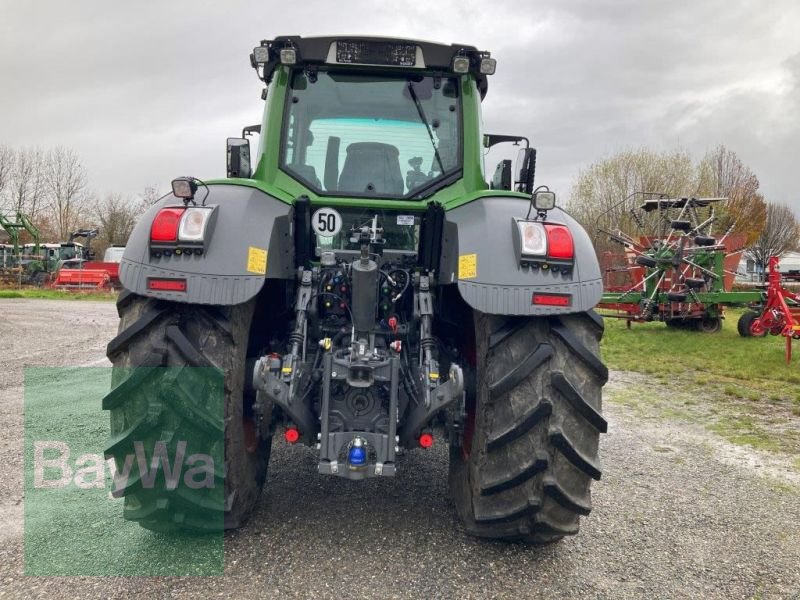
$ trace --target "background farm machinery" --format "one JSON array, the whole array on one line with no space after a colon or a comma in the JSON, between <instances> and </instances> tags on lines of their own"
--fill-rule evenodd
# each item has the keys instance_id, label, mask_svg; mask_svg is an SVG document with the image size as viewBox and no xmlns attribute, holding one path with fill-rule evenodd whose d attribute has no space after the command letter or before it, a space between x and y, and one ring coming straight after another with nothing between
<instances>
[{"instance_id":1,"label":"background farm machinery","mask_svg":"<svg viewBox=\"0 0 800 600\"><path fill-rule=\"evenodd\" d=\"M99 234L97 229L81 229L72 233L67 242L55 243L42 243L39 230L25 214L17 212L12 215L0 214L0 230L6 231L9 243L0 245L0 282L16 286L33 285L40 287L47 286L69 289L109 289L118 283L118 262L94 262L90 248L91 240ZM32 241L23 244L23 235ZM86 244L75 241L82 238Z\"/></svg>"},{"instance_id":2,"label":"background farm machinery","mask_svg":"<svg viewBox=\"0 0 800 600\"><path fill-rule=\"evenodd\" d=\"M637 237L618 231L599 230L613 242L623 247L623 252L601 252L605 289L599 306L604 316L625 319L629 328L632 322L662 321L668 326L691 328L710 333L720 331L725 306L749 306L737 323L738 333L743 337L784 336L786 361L791 361L793 339L800 339L800 295L785 288L778 257L769 258L766 283L759 288L736 291L732 289L744 243L743 237L724 232L718 239L713 236L713 226L716 220L714 206L724 198L668 198L660 196L647 199L637 208L630 209L629 214L644 234Z\"/></svg>"},{"instance_id":3,"label":"background farm machinery","mask_svg":"<svg viewBox=\"0 0 800 600\"><path fill-rule=\"evenodd\" d=\"M785 339L785 355L787 364L791 361L792 353L792 339L800 339L800 294L796 294L784 287L782 275L779 270L779 257L771 257L768 262L767 287L763 304L756 310L747 311L741 316L737 325L738 333L743 337L762 337L768 334L776 336L781 334Z\"/></svg>"},{"instance_id":4,"label":"background farm machinery","mask_svg":"<svg viewBox=\"0 0 800 600\"><path fill-rule=\"evenodd\" d=\"M638 206L627 211L641 233L635 236L619 231L599 230L623 248L623 252L605 252L601 254L604 272L605 291L600 304L604 316L627 319L629 327L631 322L662 321L673 327L691 327L706 332L720 331L725 305L759 305L766 297L761 290L731 291L744 241L743 237L730 235L730 229L717 238L712 234L717 217L714 207L725 198L668 198L660 195L655 198L647 198Z\"/></svg>"}]
</instances>

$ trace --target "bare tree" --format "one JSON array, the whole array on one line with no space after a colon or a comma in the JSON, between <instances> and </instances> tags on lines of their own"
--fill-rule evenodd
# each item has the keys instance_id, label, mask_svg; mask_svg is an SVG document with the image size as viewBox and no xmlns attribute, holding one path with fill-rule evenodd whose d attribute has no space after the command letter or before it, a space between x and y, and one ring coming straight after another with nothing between
<instances>
[{"instance_id":1,"label":"bare tree","mask_svg":"<svg viewBox=\"0 0 800 600\"><path fill-rule=\"evenodd\" d=\"M124 197L118 193L108 193L103 201L95 204L95 221L99 227L100 233L96 241L95 251L99 254L112 245L125 245L135 225L138 218L146 207L140 199L134 200L128 197Z\"/></svg>"},{"instance_id":2,"label":"bare tree","mask_svg":"<svg viewBox=\"0 0 800 600\"><path fill-rule=\"evenodd\" d=\"M744 233L747 239L746 244L752 244L762 230L766 213L766 203L758 191L759 185L758 179L736 154L720 145L696 164L685 151L654 152L645 148L620 153L592 165L578 174L568 206L571 213L593 234L599 228L654 236L657 214L632 216L631 210L641 202L641 197L635 197L626 203L621 201L635 192L653 192L675 197L692 195L699 196L728 197L722 209L715 214L714 231L722 234L730 229L734 233ZM592 235L598 250L605 247L605 237Z\"/></svg>"},{"instance_id":3,"label":"bare tree","mask_svg":"<svg viewBox=\"0 0 800 600\"><path fill-rule=\"evenodd\" d=\"M761 234L756 241L746 252L746 256L754 261L757 267L757 272L764 273L769 258L773 256L779 256L789 251L796 250L800 241L800 225L790 207L781 204L767 203L766 208L766 216Z\"/></svg>"},{"instance_id":4,"label":"bare tree","mask_svg":"<svg viewBox=\"0 0 800 600\"><path fill-rule=\"evenodd\" d=\"M16 212L21 212L27 215L31 220L35 221L43 207L44 198L46 191L44 175L45 163L45 154L40 148L24 148L12 153L13 159L13 167L10 172L9 183L9 197L8 208Z\"/></svg>"},{"instance_id":5,"label":"bare tree","mask_svg":"<svg viewBox=\"0 0 800 600\"><path fill-rule=\"evenodd\" d=\"M65 240L80 220L88 202L86 174L78 156L73 150L59 146L51 150L47 156L46 181L53 221L60 238Z\"/></svg>"},{"instance_id":6,"label":"bare tree","mask_svg":"<svg viewBox=\"0 0 800 600\"><path fill-rule=\"evenodd\" d=\"M704 156L698 166L698 195L728 198L724 206L724 214L718 215L717 227L724 231L730 229L734 233L746 234L748 244L752 244L762 230L766 216L766 204L759 191L759 180L747 166L743 164L736 153L721 145Z\"/></svg>"},{"instance_id":7,"label":"bare tree","mask_svg":"<svg viewBox=\"0 0 800 600\"><path fill-rule=\"evenodd\" d=\"M15 155L13 149L5 145L0 145L0 208L4 206L6 198L4 192L6 188L10 187L10 184L14 167Z\"/></svg>"},{"instance_id":8,"label":"bare tree","mask_svg":"<svg viewBox=\"0 0 800 600\"><path fill-rule=\"evenodd\" d=\"M140 200L143 204L142 211L146 210L148 207L153 205L161 196L158 189L156 185L151 184L146 186L143 191L140 195Z\"/></svg>"},{"instance_id":9,"label":"bare tree","mask_svg":"<svg viewBox=\"0 0 800 600\"><path fill-rule=\"evenodd\" d=\"M604 245L605 237L596 235L597 229L635 231L640 225L629 212L639 199L633 199L627 203L623 201L635 192L657 192L672 195L684 195L696 187L696 168L687 152L679 151L658 153L644 148L638 150L622 152L592 165L580 172L573 187L567 210L589 230L597 245ZM646 227L650 224L641 223ZM643 235L649 232L641 231Z\"/></svg>"}]
</instances>

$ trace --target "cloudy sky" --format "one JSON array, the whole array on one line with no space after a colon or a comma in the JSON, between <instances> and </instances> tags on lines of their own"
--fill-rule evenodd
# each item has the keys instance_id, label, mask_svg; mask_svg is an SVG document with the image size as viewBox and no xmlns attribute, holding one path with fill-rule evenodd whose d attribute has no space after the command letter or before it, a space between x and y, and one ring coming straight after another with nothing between
<instances>
[{"instance_id":1,"label":"cloudy sky","mask_svg":"<svg viewBox=\"0 0 800 600\"><path fill-rule=\"evenodd\" d=\"M499 63L483 108L486 131L529 135L540 152L536 179L566 196L579 169L619 150L645 146L658 150L683 148L697 156L722 143L735 151L755 172L768 199L788 203L800 211L800 193L794 180L800 157L800 3L796 0L747 1L725 0L554 0L550 1L404 0L204 1L138 0L126 3L90 0L17 2L0 0L0 145L70 146L80 154L95 192L137 193L150 183L166 191L173 176L189 174L204 178L224 176L224 138L261 119L260 83L247 58L257 41L277 35L372 34L466 43L490 50Z\"/></svg>"}]
</instances>

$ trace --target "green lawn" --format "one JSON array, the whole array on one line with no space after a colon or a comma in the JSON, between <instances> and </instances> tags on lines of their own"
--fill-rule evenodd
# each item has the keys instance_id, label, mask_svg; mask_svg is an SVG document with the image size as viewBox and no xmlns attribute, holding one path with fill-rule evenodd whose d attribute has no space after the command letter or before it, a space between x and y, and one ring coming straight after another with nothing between
<instances>
[{"instance_id":1,"label":"green lawn","mask_svg":"<svg viewBox=\"0 0 800 600\"><path fill-rule=\"evenodd\" d=\"M14 299L18 298L39 299L85 300L116 300L117 292L98 292L70 291L41 288L24 288L22 289L0 289L0 299Z\"/></svg>"},{"instance_id":2,"label":"green lawn","mask_svg":"<svg viewBox=\"0 0 800 600\"><path fill-rule=\"evenodd\" d=\"M642 410L655 411L662 416L683 418L699 423L735 443L798 455L800 450L800 342L795 343L795 359L790 365L785 362L785 339L781 336L768 336L764 338L741 338L735 326L742 311L729 309L721 332L712 334L669 328L663 323L634 324L627 330L624 320L607 318L605 336L602 343L602 355L611 370L639 372L643 377L610 395L609 399Z\"/></svg>"}]
</instances>

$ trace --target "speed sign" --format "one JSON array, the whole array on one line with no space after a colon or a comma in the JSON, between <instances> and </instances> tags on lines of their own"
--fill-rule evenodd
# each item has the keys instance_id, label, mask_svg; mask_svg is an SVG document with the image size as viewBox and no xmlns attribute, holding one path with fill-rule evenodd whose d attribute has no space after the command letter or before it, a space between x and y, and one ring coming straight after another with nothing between
<instances>
[{"instance_id":1,"label":"speed sign","mask_svg":"<svg viewBox=\"0 0 800 600\"><path fill-rule=\"evenodd\" d=\"M342 224L342 217L334 208L325 207L317 210L312 217L312 227L314 231L318 236L327 237L333 237L341 230Z\"/></svg>"}]
</instances>

